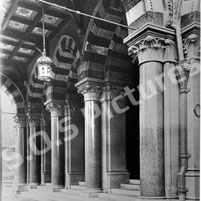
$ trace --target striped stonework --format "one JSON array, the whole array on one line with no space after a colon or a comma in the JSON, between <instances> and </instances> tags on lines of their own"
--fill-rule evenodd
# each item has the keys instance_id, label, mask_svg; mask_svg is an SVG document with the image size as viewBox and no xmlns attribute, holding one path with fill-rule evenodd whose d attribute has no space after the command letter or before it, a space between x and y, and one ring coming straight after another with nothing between
<instances>
[{"instance_id":1,"label":"striped stonework","mask_svg":"<svg viewBox=\"0 0 201 201\"><path fill-rule=\"evenodd\" d=\"M127 30L117 25L107 23L92 19L91 20L88 27L88 31L85 36L85 43L83 49L83 62L80 68L80 79L88 77L102 80L107 79L114 79L118 81L125 81L129 76L132 68L132 64L127 54L127 47L123 44L123 40L127 35ZM122 7L117 5L108 5L109 1L104 0L98 4L94 14L95 16L118 23L122 24L126 24L126 19Z\"/></svg>"},{"instance_id":2,"label":"striped stonework","mask_svg":"<svg viewBox=\"0 0 201 201\"><path fill-rule=\"evenodd\" d=\"M66 95L67 89L74 90L75 90L75 85L78 81L78 67L80 64L80 52L77 46L75 41L72 37L67 35L63 35L59 40L57 43L57 45L53 54L53 58L54 64L52 71L53 71L53 78L52 82L47 85L46 96L47 101L51 99L58 100L64 100L66 99Z\"/></svg>"},{"instance_id":3,"label":"striped stonework","mask_svg":"<svg viewBox=\"0 0 201 201\"><path fill-rule=\"evenodd\" d=\"M25 105L25 101L22 93L16 84L14 84L14 82L6 76L2 74L1 75L1 86L3 87L1 87L10 98L13 105L15 105L16 111L14 111L18 114L25 114L25 109L26 111Z\"/></svg>"}]
</instances>

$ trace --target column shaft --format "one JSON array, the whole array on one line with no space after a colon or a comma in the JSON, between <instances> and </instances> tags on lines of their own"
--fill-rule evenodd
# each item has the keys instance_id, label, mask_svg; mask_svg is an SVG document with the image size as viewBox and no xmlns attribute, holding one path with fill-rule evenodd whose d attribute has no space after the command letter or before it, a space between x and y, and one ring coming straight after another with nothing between
<instances>
[{"instance_id":1,"label":"column shaft","mask_svg":"<svg viewBox=\"0 0 201 201\"><path fill-rule=\"evenodd\" d=\"M23 160L21 164L18 168L18 184L23 184L23 185L27 183L27 179L26 168L27 167L26 162L26 155L27 157L26 150L27 146L26 145L26 128L24 123L19 123L18 128L17 126L18 134L18 139L17 146L17 150L16 150L19 155L20 153L20 155Z\"/></svg>"},{"instance_id":2,"label":"column shaft","mask_svg":"<svg viewBox=\"0 0 201 201\"><path fill-rule=\"evenodd\" d=\"M97 93L90 92L84 94L85 100L85 177L86 187L90 189L98 190L101 189L102 185L101 178L101 113L99 113L100 109L101 105L100 107L99 94Z\"/></svg>"},{"instance_id":3,"label":"column shaft","mask_svg":"<svg viewBox=\"0 0 201 201\"><path fill-rule=\"evenodd\" d=\"M31 122L30 125L30 137L29 141L30 145L30 159L29 157L30 163L30 183L31 187L34 187L40 184L40 153L37 151L40 151L40 135L38 135L39 127L39 122L35 122L37 120L33 120L34 122Z\"/></svg>"},{"instance_id":4,"label":"column shaft","mask_svg":"<svg viewBox=\"0 0 201 201\"><path fill-rule=\"evenodd\" d=\"M140 172L141 192L141 196L150 197L162 197L165 195L164 180L165 182L164 173L164 100L163 93L157 84L155 78L158 74L159 76L162 72L162 64L158 62L150 62L140 65L140 86L142 87L140 91L140 102L141 100L140 109ZM150 90L155 93L151 96L147 96L147 94L150 94ZM151 85L146 81L150 81L153 83ZM145 95L143 92L146 92L146 97Z\"/></svg>"},{"instance_id":5,"label":"column shaft","mask_svg":"<svg viewBox=\"0 0 201 201\"><path fill-rule=\"evenodd\" d=\"M64 142L64 133L62 132L61 131L59 127L60 123L59 122L62 118L61 116L57 115L53 112L52 114L51 112L51 164L52 162L51 169L51 180L53 188L56 189L63 188L64 184Z\"/></svg>"},{"instance_id":6,"label":"column shaft","mask_svg":"<svg viewBox=\"0 0 201 201\"><path fill-rule=\"evenodd\" d=\"M50 121L43 119L41 121L41 150L43 150L42 154L41 155L41 184L44 185L47 183L51 183L51 151L49 143L51 142L51 128Z\"/></svg>"}]
</instances>

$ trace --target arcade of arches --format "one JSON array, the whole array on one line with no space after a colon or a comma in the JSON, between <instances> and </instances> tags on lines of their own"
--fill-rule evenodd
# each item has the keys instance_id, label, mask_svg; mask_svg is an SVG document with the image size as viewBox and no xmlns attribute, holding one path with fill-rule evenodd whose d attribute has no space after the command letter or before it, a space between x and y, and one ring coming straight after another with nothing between
<instances>
[{"instance_id":1,"label":"arcade of arches","mask_svg":"<svg viewBox=\"0 0 201 201\"><path fill-rule=\"evenodd\" d=\"M42 49L42 22L41 3L36 0L8 0L1 30L1 84L12 97L16 105L16 115L15 120L18 130L18 145L17 152L21 154L24 162L19 165L18 172L19 192L28 187L33 188L51 183L51 187L56 191L65 188L69 189L83 181L88 192L99 193L109 193L125 184L129 185L133 182L140 184L138 189L140 198L166 198L199 200L199 137L200 77L199 73L200 51L200 21L199 0L101 0L46 0L50 2L118 23L113 24L71 13L48 4L44 6L45 17L46 45L47 54L53 59L52 71L53 77L51 81L44 83L38 80L38 71L36 67L36 61L40 54L38 49ZM117 24L129 25L132 29L121 26Z\"/></svg>"}]
</instances>

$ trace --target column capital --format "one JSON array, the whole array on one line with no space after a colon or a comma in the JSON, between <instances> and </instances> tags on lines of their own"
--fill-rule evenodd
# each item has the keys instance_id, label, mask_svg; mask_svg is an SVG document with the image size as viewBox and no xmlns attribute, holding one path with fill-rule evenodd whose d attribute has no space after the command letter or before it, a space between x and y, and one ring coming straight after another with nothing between
<instances>
[{"instance_id":1,"label":"column capital","mask_svg":"<svg viewBox=\"0 0 201 201\"><path fill-rule=\"evenodd\" d=\"M113 85L115 84L111 84L107 85L103 87L103 91L101 100L103 101L107 101L111 100L117 96L121 95L123 92L123 86Z\"/></svg>"},{"instance_id":2,"label":"column capital","mask_svg":"<svg viewBox=\"0 0 201 201\"><path fill-rule=\"evenodd\" d=\"M15 123L16 123L18 128L21 128L26 127L27 120L25 115L16 115L14 118Z\"/></svg>"},{"instance_id":3,"label":"column capital","mask_svg":"<svg viewBox=\"0 0 201 201\"><path fill-rule=\"evenodd\" d=\"M186 38L184 41L184 52L187 60L188 58L188 60L195 59L200 59L200 38L199 34L195 33L190 33Z\"/></svg>"},{"instance_id":4,"label":"column capital","mask_svg":"<svg viewBox=\"0 0 201 201\"><path fill-rule=\"evenodd\" d=\"M100 96L102 91L102 87L99 84L95 83L86 83L84 84L79 86L78 88L78 92L82 94L84 97L84 101L93 101L98 100L98 101L100 100Z\"/></svg>"},{"instance_id":5,"label":"column capital","mask_svg":"<svg viewBox=\"0 0 201 201\"><path fill-rule=\"evenodd\" d=\"M30 127L35 127L40 125L40 121L41 115L39 114L30 114L30 112L27 116L27 119Z\"/></svg>"},{"instance_id":6,"label":"column capital","mask_svg":"<svg viewBox=\"0 0 201 201\"><path fill-rule=\"evenodd\" d=\"M66 100L65 111L65 116L72 116L76 115L77 116L81 116L82 114L81 109L83 108L79 101L75 100Z\"/></svg>"},{"instance_id":7,"label":"column capital","mask_svg":"<svg viewBox=\"0 0 201 201\"><path fill-rule=\"evenodd\" d=\"M133 57L135 60L138 56L139 61L139 65L145 62L152 62L150 61L159 62L166 62L167 59L171 61L175 62L175 56L177 59L177 55L176 52L172 48L175 42L175 34L174 30L169 29L165 27L158 26L150 23L147 23L124 39L124 43L126 43L129 47L128 51L129 55ZM167 47L172 49L167 50L171 51L171 55L169 51L168 53L169 54L168 59L165 52Z\"/></svg>"},{"instance_id":8,"label":"column capital","mask_svg":"<svg viewBox=\"0 0 201 201\"><path fill-rule=\"evenodd\" d=\"M156 61L163 62L163 58L165 46L165 39L157 37L154 37L150 35L149 35L145 38L137 42L128 49L128 54L134 58L137 56L138 56L139 62L139 64L146 63L144 62Z\"/></svg>"},{"instance_id":9,"label":"column capital","mask_svg":"<svg viewBox=\"0 0 201 201\"><path fill-rule=\"evenodd\" d=\"M64 114L64 108L65 102L63 101L57 101L51 100L46 102L43 104L47 107L45 108L51 112L51 116L63 116Z\"/></svg>"}]
</instances>

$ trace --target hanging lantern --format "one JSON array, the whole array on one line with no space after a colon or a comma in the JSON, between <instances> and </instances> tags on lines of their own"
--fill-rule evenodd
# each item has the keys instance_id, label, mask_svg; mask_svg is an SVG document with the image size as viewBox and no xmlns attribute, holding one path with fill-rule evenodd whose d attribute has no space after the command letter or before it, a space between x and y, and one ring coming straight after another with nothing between
<instances>
[{"instance_id":1,"label":"hanging lantern","mask_svg":"<svg viewBox=\"0 0 201 201\"><path fill-rule=\"evenodd\" d=\"M53 63L50 57L46 56L45 41L45 35L44 18L44 10L42 6L42 26L43 42L43 49L42 56L37 59L36 65L38 69L38 79L44 82L49 82L51 80L52 76L52 63Z\"/></svg>"},{"instance_id":2,"label":"hanging lantern","mask_svg":"<svg viewBox=\"0 0 201 201\"><path fill-rule=\"evenodd\" d=\"M45 53L43 53L41 57L39 57L36 64L38 69L38 79L45 82L49 82L51 80L52 76L52 62L51 58L47 57Z\"/></svg>"}]
</instances>

